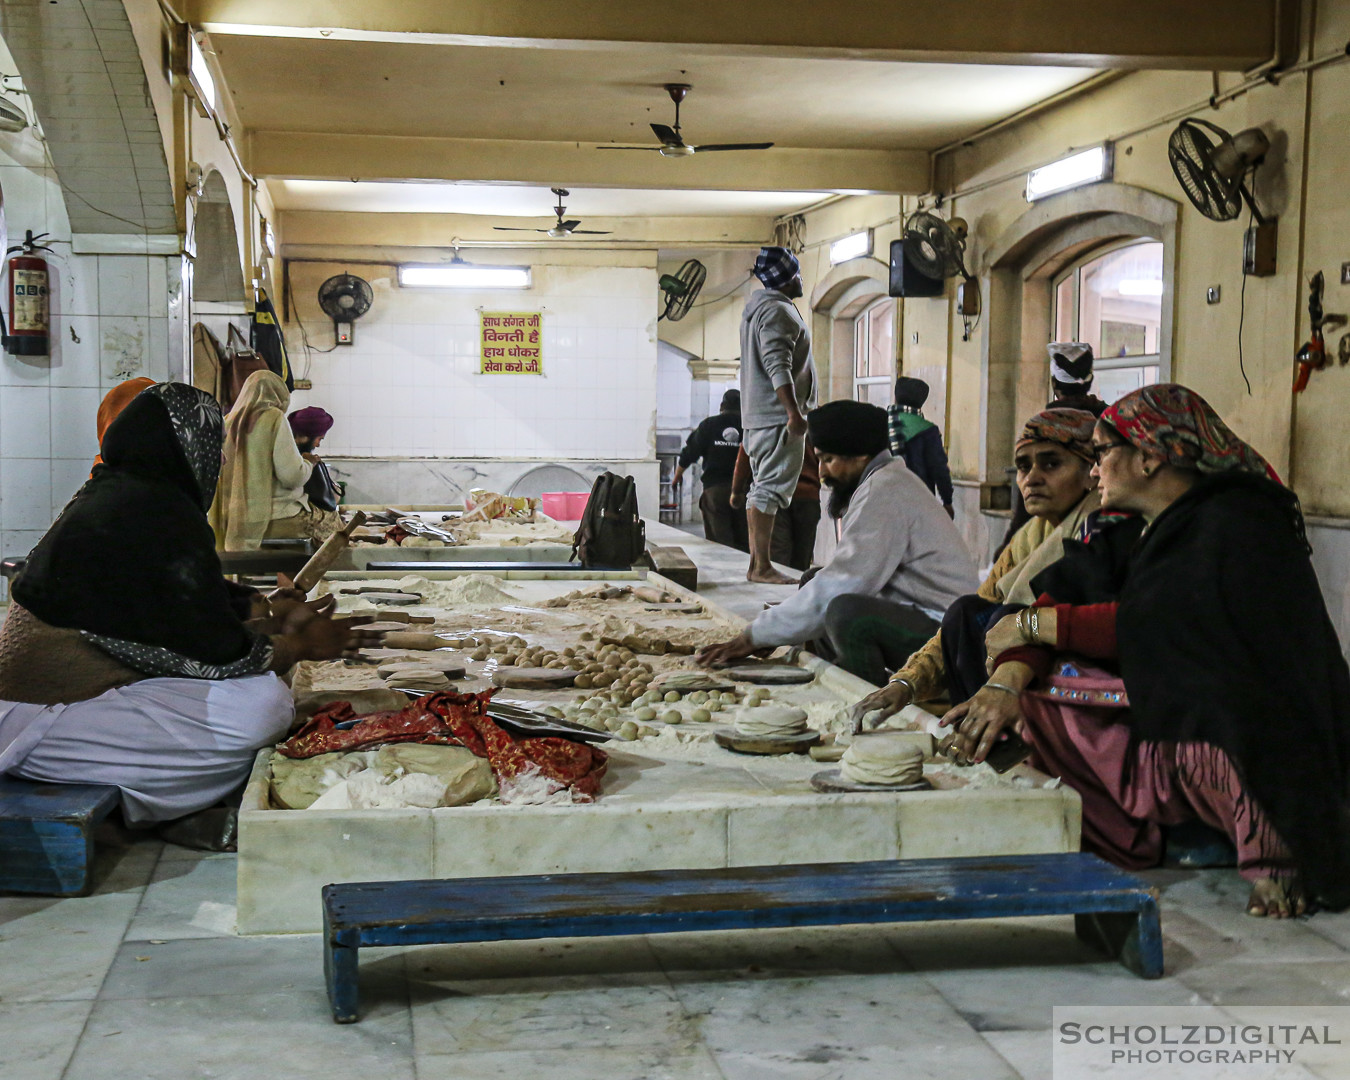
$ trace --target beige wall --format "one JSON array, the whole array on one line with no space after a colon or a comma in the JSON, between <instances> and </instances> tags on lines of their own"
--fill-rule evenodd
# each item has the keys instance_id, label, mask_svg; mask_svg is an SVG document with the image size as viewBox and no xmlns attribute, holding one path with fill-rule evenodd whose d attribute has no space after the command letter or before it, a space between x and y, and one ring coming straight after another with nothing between
<instances>
[{"instance_id":1,"label":"beige wall","mask_svg":"<svg viewBox=\"0 0 1350 1080\"><path fill-rule=\"evenodd\" d=\"M1350 258L1350 203L1342 180L1350 168L1350 63L1282 77L1278 86L1262 85L1214 111L1203 104L1215 89L1208 74L1151 72L1129 75L939 160L939 187L953 193L941 212L965 217L973 228L968 261L982 271L987 250L1029 208L1024 198L1025 171L1079 148L1124 135L1116 144L1115 181L1159 194L1179 204L1174 293L1173 378L1203 393L1233 427L1290 477L1309 512L1350 517L1350 443L1343 438L1344 418L1350 410L1350 366L1315 373L1309 390L1296 398L1291 394L1294 352L1308 332L1304 281L1319 269L1327 274L1326 310L1350 312L1350 286L1340 285L1340 263ZM1243 339L1245 364L1253 389L1248 396L1238 366L1242 234L1247 221L1218 223L1207 220L1189 204L1171 172L1165 148L1177 116L1200 116L1232 132L1259 125L1272 140L1272 150L1256 181L1262 210L1279 215L1278 273L1268 278L1247 278ZM962 342L952 294L949 299L904 301L897 338L902 370L922 375L946 368L951 378L946 430L953 473L967 479L1000 479L983 476L983 356L990 312L968 342ZM860 227L876 228L876 254L884 258L888 241L898 234L896 198L852 197L808 213L803 267L807 297L828 272L828 242ZM1350 37L1350 5L1319 5L1316 31L1305 35L1303 58L1338 53ZM720 317L704 328L710 349L727 347ZM1205 300L1207 286L1220 285L1223 300L1212 307ZM817 319L816 354L829 353ZM940 421L941 405L934 396L926 412ZM1334 353L1341 331L1328 335L1328 350ZM1034 350L1023 362L1041 364L1045 359ZM1237 76L1222 76L1222 87L1233 86Z\"/></svg>"}]
</instances>

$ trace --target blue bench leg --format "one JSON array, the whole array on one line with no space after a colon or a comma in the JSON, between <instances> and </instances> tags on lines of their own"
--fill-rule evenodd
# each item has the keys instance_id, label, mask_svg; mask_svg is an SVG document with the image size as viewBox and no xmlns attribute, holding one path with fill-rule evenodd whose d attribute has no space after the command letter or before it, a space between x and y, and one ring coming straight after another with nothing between
<instances>
[{"instance_id":1,"label":"blue bench leg","mask_svg":"<svg viewBox=\"0 0 1350 1080\"><path fill-rule=\"evenodd\" d=\"M358 1020L359 1007L358 946L336 942L331 934L325 936L324 968L327 990L334 1021L338 1023L352 1023Z\"/></svg>"},{"instance_id":2,"label":"blue bench leg","mask_svg":"<svg viewBox=\"0 0 1350 1080\"><path fill-rule=\"evenodd\" d=\"M1111 913L1095 913L1075 915L1075 931L1079 939L1116 959L1135 974L1148 979L1159 978L1164 974L1163 946L1159 913L1156 900L1150 900L1139 912Z\"/></svg>"}]
</instances>

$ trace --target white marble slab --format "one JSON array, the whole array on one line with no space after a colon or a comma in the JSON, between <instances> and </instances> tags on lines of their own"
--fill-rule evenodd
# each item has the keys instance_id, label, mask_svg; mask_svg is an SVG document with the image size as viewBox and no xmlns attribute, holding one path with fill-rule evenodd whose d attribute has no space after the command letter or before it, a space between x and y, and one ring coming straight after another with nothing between
<instances>
[{"instance_id":1,"label":"white marble slab","mask_svg":"<svg viewBox=\"0 0 1350 1080\"><path fill-rule=\"evenodd\" d=\"M825 767L802 755L768 758L735 754L707 741L664 756L651 742L607 743L611 759L601 798L594 804L569 806L503 806L494 802L431 810L283 811L268 809L270 750L260 752L241 810L238 869L238 924L241 934L307 932L321 928L320 888L333 881L466 877L693 868L1078 850L1081 805L1077 794L1022 766L1015 780L999 781L984 768L980 784L967 784L967 777L937 776L938 791L823 795L810 787L810 776ZM775 691L807 702L850 704L868 691L867 684L809 655L801 661L818 674L811 685ZM587 584L586 580L551 581L547 572L522 569L499 574L527 604L531 592L548 595ZM663 588L684 592L656 574L650 577ZM333 580L360 580L362 574L340 573ZM435 579L455 576L448 571L426 575ZM714 610L736 625L735 614Z\"/></svg>"}]
</instances>

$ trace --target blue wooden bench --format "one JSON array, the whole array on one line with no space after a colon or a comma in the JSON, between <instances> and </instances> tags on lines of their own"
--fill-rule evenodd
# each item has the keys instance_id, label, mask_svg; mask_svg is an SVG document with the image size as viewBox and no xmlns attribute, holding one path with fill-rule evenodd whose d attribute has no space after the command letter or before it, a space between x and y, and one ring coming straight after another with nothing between
<instances>
[{"instance_id":1,"label":"blue wooden bench","mask_svg":"<svg viewBox=\"0 0 1350 1080\"><path fill-rule=\"evenodd\" d=\"M358 954L360 947L719 930L1073 914L1078 936L1109 953L1145 979L1163 974L1163 951L1156 890L1137 877L1088 854L1037 855L685 870L331 884L323 888L326 984L335 1021L345 1023L359 1019Z\"/></svg>"},{"instance_id":2,"label":"blue wooden bench","mask_svg":"<svg viewBox=\"0 0 1350 1080\"><path fill-rule=\"evenodd\" d=\"M62 896L86 896L93 886L91 871L93 860L95 827L118 805L119 788L99 785L61 785L36 783L0 775L0 891Z\"/></svg>"}]
</instances>

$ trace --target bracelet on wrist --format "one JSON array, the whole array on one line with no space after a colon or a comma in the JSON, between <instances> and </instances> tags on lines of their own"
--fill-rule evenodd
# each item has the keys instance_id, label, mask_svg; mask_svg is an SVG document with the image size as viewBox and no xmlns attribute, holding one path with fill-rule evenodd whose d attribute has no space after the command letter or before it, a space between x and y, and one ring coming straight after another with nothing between
<instances>
[{"instance_id":1,"label":"bracelet on wrist","mask_svg":"<svg viewBox=\"0 0 1350 1080\"><path fill-rule=\"evenodd\" d=\"M1011 694L1016 697L1020 697L1021 691L1005 684L993 681L989 681L984 684L985 688L990 688Z\"/></svg>"}]
</instances>

